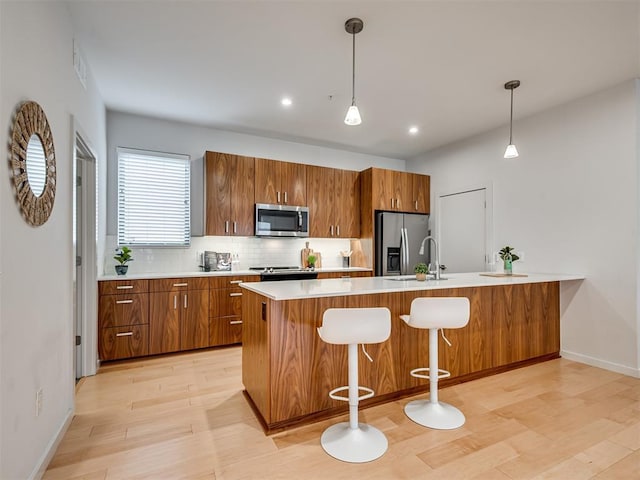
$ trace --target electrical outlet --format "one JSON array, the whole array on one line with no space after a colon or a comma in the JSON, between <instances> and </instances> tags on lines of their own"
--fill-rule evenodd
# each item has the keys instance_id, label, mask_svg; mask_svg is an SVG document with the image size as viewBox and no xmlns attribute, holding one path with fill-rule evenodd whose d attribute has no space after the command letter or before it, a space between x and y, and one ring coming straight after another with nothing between
<instances>
[{"instance_id":1,"label":"electrical outlet","mask_svg":"<svg viewBox=\"0 0 640 480\"><path fill-rule=\"evenodd\" d=\"M43 389L41 388L37 390L36 395L36 403L35 416L38 417L42 409L43 401Z\"/></svg>"}]
</instances>

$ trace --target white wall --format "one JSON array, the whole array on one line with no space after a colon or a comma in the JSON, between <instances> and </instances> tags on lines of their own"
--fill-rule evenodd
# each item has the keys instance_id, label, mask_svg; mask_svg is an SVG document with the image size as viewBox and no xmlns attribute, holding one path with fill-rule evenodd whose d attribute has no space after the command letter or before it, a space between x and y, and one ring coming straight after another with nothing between
<instances>
[{"instance_id":1,"label":"white wall","mask_svg":"<svg viewBox=\"0 0 640 480\"><path fill-rule=\"evenodd\" d=\"M85 91L75 75L72 62L72 27L66 6L56 2L4 2L0 3L0 144L7 146L13 113L20 102L33 99L43 107L53 133L57 165L57 193L51 217L42 227L31 227L22 219L15 200L8 168L1 169L0 192L0 272L0 396L1 400L0 479L23 479L37 476L61 431L72 415L74 403L72 281L73 264L72 227L72 184L73 170L72 115L104 158L106 149L104 105L90 76ZM43 407L39 416L35 417L35 400L38 387L43 389Z\"/></svg>"},{"instance_id":2,"label":"white wall","mask_svg":"<svg viewBox=\"0 0 640 480\"><path fill-rule=\"evenodd\" d=\"M431 152L407 162L407 170L431 175L433 206L438 193L481 183L493 183L493 252L508 244L526 253L525 262L517 262L514 267L521 271L564 273L583 273L588 278L580 284L562 285L561 351L563 356L640 377L638 349L637 295L638 215L638 161L637 148L638 122L636 81L628 81L622 85L527 118L514 121L514 140L520 153L519 159L506 160L502 157L508 138L508 126ZM516 95L527 95L525 85Z\"/></svg>"}]
</instances>

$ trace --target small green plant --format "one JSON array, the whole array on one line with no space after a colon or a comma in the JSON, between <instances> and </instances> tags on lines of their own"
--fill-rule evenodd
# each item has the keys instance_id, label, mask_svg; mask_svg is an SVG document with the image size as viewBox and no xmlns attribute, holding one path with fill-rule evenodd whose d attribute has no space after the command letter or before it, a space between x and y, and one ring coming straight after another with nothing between
<instances>
[{"instance_id":1,"label":"small green plant","mask_svg":"<svg viewBox=\"0 0 640 480\"><path fill-rule=\"evenodd\" d=\"M132 254L131 256L132 251L129 247L125 246L118 248L116 248L116 252L117 254L113 258L121 264L119 265L125 265L128 261L133 261Z\"/></svg>"},{"instance_id":2,"label":"small green plant","mask_svg":"<svg viewBox=\"0 0 640 480\"><path fill-rule=\"evenodd\" d=\"M318 258L314 255L309 255L307 259L308 264L310 267L314 267L317 259Z\"/></svg>"},{"instance_id":3,"label":"small green plant","mask_svg":"<svg viewBox=\"0 0 640 480\"><path fill-rule=\"evenodd\" d=\"M428 268L426 264L424 263L419 263L415 265L414 269L414 273L419 274L427 274L428 272Z\"/></svg>"},{"instance_id":4,"label":"small green plant","mask_svg":"<svg viewBox=\"0 0 640 480\"><path fill-rule=\"evenodd\" d=\"M498 253L500 257L503 261L507 260L509 256L512 262L519 260L519 256L514 253L514 248L509 246L504 246Z\"/></svg>"}]
</instances>

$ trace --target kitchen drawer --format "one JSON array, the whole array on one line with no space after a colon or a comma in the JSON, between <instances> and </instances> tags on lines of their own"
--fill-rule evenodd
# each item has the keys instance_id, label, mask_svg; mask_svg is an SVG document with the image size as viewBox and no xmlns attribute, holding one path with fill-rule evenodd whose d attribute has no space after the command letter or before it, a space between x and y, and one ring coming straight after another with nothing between
<instances>
[{"instance_id":1,"label":"kitchen drawer","mask_svg":"<svg viewBox=\"0 0 640 480\"><path fill-rule=\"evenodd\" d=\"M260 275L244 275L240 276L227 276L209 277L209 289L216 289L231 288L238 287L239 284L243 282L256 282L260 281Z\"/></svg>"},{"instance_id":2,"label":"kitchen drawer","mask_svg":"<svg viewBox=\"0 0 640 480\"><path fill-rule=\"evenodd\" d=\"M210 317L237 316L241 316L242 306L242 297L243 293L240 288L209 290L209 313Z\"/></svg>"},{"instance_id":3,"label":"kitchen drawer","mask_svg":"<svg viewBox=\"0 0 640 480\"><path fill-rule=\"evenodd\" d=\"M208 277L189 277L187 278L177 278L155 279L149 281L149 292L159 292L189 290L205 290L209 288Z\"/></svg>"},{"instance_id":4,"label":"kitchen drawer","mask_svg":"<svg viewBox=\"0 0 640 480\"><path fill-rule=\"evenodd\" d=\"M210 345L213 346L227 345L241 343L242 339L242 319L238 316L230 316L224 317L210 318L209 324L210 340Z\"/></svg>"},{"instance_id":5,"label":"kitchen drawer","mask_svg":"<svg viewBox=\"0 0 640 480\"><path fill-rule=\"evenodd\" d=\"M106 295L130 293L144 293L148 292L149 280L116 280L114 281L102 281L98 282L100 295Z\"/></svg>"},{"instance_id":6,"label":"kitchen drawer","mask_svg":"<svg viewBox=\"0 0 640 480\"><path fill-rule=\"evenodd\" d=\"M130 325L147 324L149 320L149 307L148 294L138 294L104 295L99 297L99 328L118 327Z\"/></svg>"},{"instance_id":7,"label":"kitchen drawer","mask_svg":"<svg viewBox=\"0 0 640 480\"><path fill-rule=\"evenodd\" d=\"M149 334L148 325L136 325L128 327L124 327L104 328L100 330L99 341L99 354L102 361L128 358L148 355L149 348Z\"/></svg>"}]
</instances>

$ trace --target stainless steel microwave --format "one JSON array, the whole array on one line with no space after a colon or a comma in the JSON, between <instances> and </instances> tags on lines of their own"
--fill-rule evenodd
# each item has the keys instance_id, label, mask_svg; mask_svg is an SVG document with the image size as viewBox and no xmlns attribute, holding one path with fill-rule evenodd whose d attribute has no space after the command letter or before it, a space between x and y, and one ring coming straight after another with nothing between
<instances>
[{"instance_id":1,"label":"stainless steel microwave","mask_svg":"<svg viewBox=\"0 0 640 480\"><path fill-rule=\"evenodd\" d=\"M256 204L255 231L255 236L286 237L309 237L309 207L299 206L260 204Z\"/></svg>"}]
</instances>

